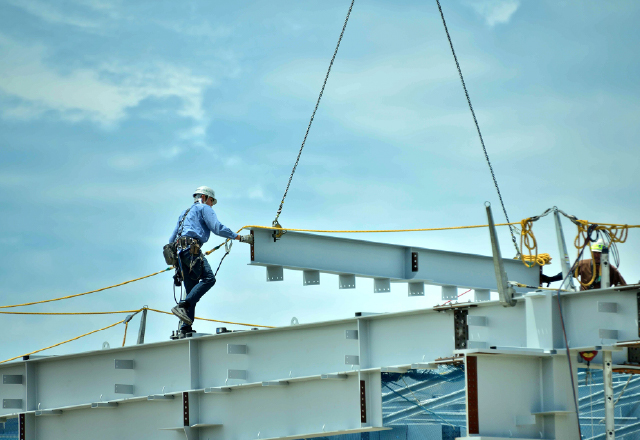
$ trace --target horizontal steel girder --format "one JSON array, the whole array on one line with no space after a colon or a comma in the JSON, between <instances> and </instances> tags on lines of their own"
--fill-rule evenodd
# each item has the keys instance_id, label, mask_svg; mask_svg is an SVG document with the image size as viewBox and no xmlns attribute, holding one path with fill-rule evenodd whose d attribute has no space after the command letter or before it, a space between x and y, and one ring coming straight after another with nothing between
<instances>
[{"instance_id":1,"label":"horizontal steel girder","mask_svg":"<svg viewBox=\"0 0 640 440\"><path fill-rule=\"evenodd\" d=\"M521 432L523 438L538 438L543 419L533 412L571 410L571 390L561 338L535 339L532 334L557 331L543 314L558 310L557 305L535 292L506 309L497 301L463 304L450 308L423 309L260 330L229 333L12 362L0 365L0 374L6 377L23 376L0 385L0 399L21 407L0 408L0 420L24 415L28 432L38 432L38 440L135 438L168 440L177 438L175 430L200 434L200 438L264 440L302 438L327 435L331 432L358 432L383 429L382 400L382 371L405 371L412 365L430 366L437 359L455 354L455 309L465 307L469 322L482 325L469 325L469 345L484 345L483 353L465 355L478 357L476 379L480 428L486 432ZM573 348L600 346L599 328L616 329L622 341L637 340L638 288L633 287L561 294L568 340ZM459 405L453 394L419 404L441 415L439 404ZM635 378L617 405L638 401ZM513 427L515 418L533 417L540 426ZM598 302L616 302L617 313L599 312ZM614 353L614 363L623 364L627 355L623 349ZM131 394L116 393L115 384L131 385ZM183 423L185 395L189 404L189 426ZM287 382L288 386L263 386L263 382ZM544 438L576 438L551 433ZM572 417L558 416L558 420L572 421ZM414 392L428 382L410 387ZM428 417L417 412L409 417ZM616 384L616 394L625 384ZM346 358L358 360L347 364Z\"/></svg>"},{"instance_id":2,"label":"horizontal steel girder","mask_svg":"<svg viewBox=\"0 0 640 440\"><path fill-rule=\"evenodd\" d=\"M272 268L271 273L277 268L306 271L317 271L324 273L379 279L387 279L393 282L423 282L427 284L445 286L455 286L464 288L497 290L493 260L491 256L486 256L429 249L294 232L287 232L275 243L270 230L253 229L254 241L251 264ZM524 284L537 286L539 282L539 267L527 268L520 260L504 259L504 264L509 280Z\"/></svg>"}]
</instances>

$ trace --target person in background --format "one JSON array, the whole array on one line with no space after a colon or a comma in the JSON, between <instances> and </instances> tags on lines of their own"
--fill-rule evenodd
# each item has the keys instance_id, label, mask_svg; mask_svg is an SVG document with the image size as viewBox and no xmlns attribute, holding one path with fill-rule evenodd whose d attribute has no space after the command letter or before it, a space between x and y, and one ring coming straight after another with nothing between
<instances>
[{"instance_id":1,"label":"person in background","mask_svg":"<svg viewBox=\"0 0 640 440\"><path fill-rule=\"evenodd\" d=\"M591 248L593 259L586 259L579 262L573 275L581 281L581 290L597 289L601 288L601 270L600 265L601 259L601 255L605 246L604 240L600 239L591 244ZM610 264L610 286L614 286L618 285L623 286L628 285L616 267ZM582 283L587 283L593 278L593 268L595 262L596 276L594 282L588 286L583 286Z\"/></svg>"}]
</instances>

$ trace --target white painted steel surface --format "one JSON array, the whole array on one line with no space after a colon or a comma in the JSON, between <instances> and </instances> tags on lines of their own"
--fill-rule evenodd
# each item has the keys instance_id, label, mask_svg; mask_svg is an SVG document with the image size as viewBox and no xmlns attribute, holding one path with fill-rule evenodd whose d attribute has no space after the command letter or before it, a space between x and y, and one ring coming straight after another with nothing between
<instances>
[{"instance_id":1,"label":"white painted steel surface","mask_svg":"<svg viewBox=\"0 0 640 440\"><path fill-rule=\"evenodd\" d=\"M516 307L504 308L499 302L463 303L447 309L428 309L261 330L231 333L29 360L0 365L0 375L23 376L22 383L0 384L0 399L22 400L21 408L0 408L0 419L25 414L27 439L52 440L75 438L107 439L120 438L151 439L201 439L231 440L322 436L322 432L360 432L367 429L383 429L380 370L405 371L413 365L433 367L435 359L452 356L455 352L454 307L468 309L468 345L479 349L459 351L478 358L477 372L480 436L541 438L573 438L575 425L566 412L573 411L570 380L554 295L535 292L517 300ZM602 345L601 329L617 330L620 339L638 339L637 289L613 289L562 294L562 304L571 347L591 347ZM360 382L365 381L366 422L361 420ZM189 426L183 426L183 392L189 397ZM115 394L115 384L133 385L133 395ZM626 361L626 348L613 353L614 364ZM598 303L617 303L615 314L610 307L598 307ZM287 382L288 386L262 386L268 384ZM573 350L574 376L578 352ZM117 359L120 365L134 368L115 368ZM228 374L232 371L243 371L244 375Z\"/></svg>"},{"instance_id":2,"label":"white painted steel surface","mask_svg":"<svg viewBox=\"0 0 640 440\"><path fill-rule=\"evenodd\" d=\"M394 282L424 282L428 284L466 288L496 290L497 286L492 257L421 248L294 232L287 232L275 243L272 237L272 230L254 229L253 259L250 264L267 267L269 275L277 271L278 277L267 276L271 281L280 279L280 267L293 270L304 271L314 270L324 273L370 278L386 278ZM527 268L519 260L503 259L509 281L515 281L529 285L539 285L539 267ZM412 271L412 252L418 253L418 271ZM528 289L515 289L520 292Z\"/></svg>"}]
</instances>

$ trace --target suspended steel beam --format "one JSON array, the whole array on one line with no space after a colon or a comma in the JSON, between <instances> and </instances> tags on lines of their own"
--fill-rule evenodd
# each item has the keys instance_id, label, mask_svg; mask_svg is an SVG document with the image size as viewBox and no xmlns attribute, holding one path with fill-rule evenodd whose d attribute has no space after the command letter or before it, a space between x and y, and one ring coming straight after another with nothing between
<instances>
[{"instance_id":1,"label":"suspended steel beam","mask_svg":"<svg viewBox=\"0 0 640 440\"><path fill-rule=\"evenodd\" d=\"M475 289L497 290L493 258L487 256L438 250L295 232L288 232L275 243L270 230L253 229L254 241L252 248L250 264L267 267L269 281L282 281L282 268L310 273L327 273L341 276L340 288L349 288L353 285L346 277L372 278L379 282L378 291L384 281L410 283L410 290L419 295L420 287L424 284ZM539 267L527 268L520 260L502 259L510 281L537 286L539 282ZM491 244L487 236L487 248ZM320 284L318 280L312 284Z\"/></svg>"}]
</instances>

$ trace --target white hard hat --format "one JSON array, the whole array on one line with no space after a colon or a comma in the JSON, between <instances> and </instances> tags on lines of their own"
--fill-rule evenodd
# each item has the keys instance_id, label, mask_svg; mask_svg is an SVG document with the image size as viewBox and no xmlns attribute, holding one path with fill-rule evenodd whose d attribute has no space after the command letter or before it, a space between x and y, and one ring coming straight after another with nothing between
<instances>
[{"instance_id":1,"label":"white hard hat","mask_svg":"<svg viewBox=\"0 0 640 440\"><path fill-rule=\"evenodd\" d=\"M605 247L605 243L603 239L601 238L591 244L591 251L594 252L602 252L604 247Z\"/></svg>"},{"instance_id":2,"label":"white hard hat","mask_svg":"<svg viewBox=\"0 0 640 440\"><path fill-rule=\"evenodd\" d=\"M215 198L215 194L214 190L206 186L201 186L196 189L193 195L195 197L198 195L204 195L213 199L213 205L217 204L217 199Z\"/></svg>"}]
</instances>

